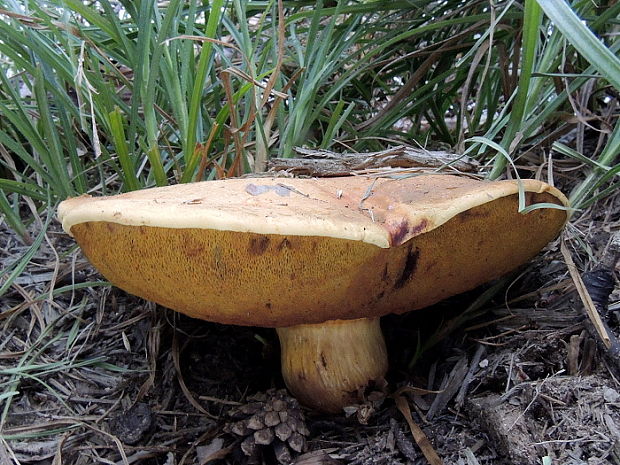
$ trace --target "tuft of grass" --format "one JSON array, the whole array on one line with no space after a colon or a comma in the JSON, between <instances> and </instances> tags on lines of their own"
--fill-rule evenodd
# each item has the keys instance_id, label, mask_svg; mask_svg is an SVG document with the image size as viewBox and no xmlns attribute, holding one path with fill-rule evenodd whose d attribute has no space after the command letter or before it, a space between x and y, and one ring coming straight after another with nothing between
<instances>
[{"instance_id":1,"label":"tuft of grass","mask_svg":"<svg viewBox=\"0 0 620 465\"><path fill-rule=\"evenodd\" d=\"M538 0L487 2L364 1L311 2L238 0L146 2L51 0L44 4L27 0L0 0L0 210L5 221L27 242L31 241L32 218L23 210L24 200L42 211L69 196L93 192L104 194L262 171L269 157L291 157L295 146L365 151L383 150L387 144L407 144L453 150L478 158L489 178L526 176L546 167L548 157L584 162L591 170L571 182L573 207L586 208L617 190L619 43L615 34L620 5L611 1L598 6L586 1ZM599 150L589 154L582 149L586 130L600 132ZM569 131L577 132L577 145L567 150L560 138ZM536 153L538 167L523 166Z\"/></svg>"}]
</instances>

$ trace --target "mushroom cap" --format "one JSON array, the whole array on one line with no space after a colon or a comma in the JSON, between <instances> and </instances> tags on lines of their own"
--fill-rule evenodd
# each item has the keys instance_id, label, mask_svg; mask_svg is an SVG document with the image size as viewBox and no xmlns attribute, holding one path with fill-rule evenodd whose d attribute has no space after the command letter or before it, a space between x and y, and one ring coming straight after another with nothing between
<instances>
[{"instance_id":1,"label":"mushroom cap","mask_svg":"<svg viewBox=\"0 0 620 465\"><path fill-rule=\"evenodd\" d=\"M446 175L424 175L399 179L359 177L312 179L256 178L204 182L141 190L110 197L81 196L63 201L58 211L64 230L73 235L92 264L115 285L127 291L189 315L222 323L273 327L401 313L426 306L489 281L525 263L558 234L567 219L567 211L546 207L523 214L518 212L518 181L491 182ZM568 201L557 189L536 180L521 181L527 204L544 203L566 206Z\"/></svg>"}]
</instances>

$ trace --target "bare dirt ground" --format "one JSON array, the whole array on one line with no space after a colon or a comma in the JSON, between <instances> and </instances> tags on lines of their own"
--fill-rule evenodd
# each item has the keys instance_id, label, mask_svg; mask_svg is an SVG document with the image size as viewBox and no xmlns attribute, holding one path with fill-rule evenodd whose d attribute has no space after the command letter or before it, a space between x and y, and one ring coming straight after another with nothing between
<instances>
[{"instance_id":1,"label":"bare dirt ground","mask_svg":"<svg viewBox=\"0 0 620 465\"><path fill-rule=\"evenodd\" d=\"M478 299L488 286L454 298L426 310L385 318L382 323L390 354L389 384L369 391L366 403L348 409L347 415L323 416L304 410L282 392L277 337L270 329L233 327L192 320L103 284L67 235L53 221L36 254L0 300L1 464L138 464L151 465L275 463L318 464L427 464L423 449L436 453L444 464L544 464L620 464L620 389L617 356L609 356L585 311L560 249L562 241L581 273L601 268L615 276L615 291L598 309L614 335L619 329L620 295L615 260L609 259L611 234L620 229L620 194L579 215L563 234L528 266L506 280L503 290L487 301ZM28 249L4 225L0 225L0 263L6 272ZM33 238L42 232L39 223L32 223ZM429 442L416 432L418 426Z\"/></svg>"}]
</instances>

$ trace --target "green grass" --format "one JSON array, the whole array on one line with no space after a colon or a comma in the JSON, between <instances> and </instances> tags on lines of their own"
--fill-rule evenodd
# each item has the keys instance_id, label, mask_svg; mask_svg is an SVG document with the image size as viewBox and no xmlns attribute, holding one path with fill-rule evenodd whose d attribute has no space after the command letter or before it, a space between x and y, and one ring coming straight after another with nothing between
<instances>
[{"instance_id":1,"label":"green grass","mask_svg":"<svg viewBox=\"0 0 620 465\"><path fill-rule=\"evenodd\" d=\"M535 152L586 163L590 171L574 181L573 207L584 208L615 191L618 171L618 113L612 108L620 89L617 29L620 5L612 2L597 5L587 1L540 0L488 2L364 1L316 2L224 0L123 3L107 0L91 3L74 0L39 2L32 0L0 0L0 209L6 222L28 243L31 217L20 209L26 197L42 210L69 196L95 191L104 194L262 170L270 156L290 157L295 146L373 151L395 142L449 148L480 159L489 178L499 178L520 165L523 154ZM599 153L582 153L580 146L567 149L557 139L575 127L582 136L586 123L608 134ZM586 103L577 109L576 100Z\"/></svg>"}]
</instances>

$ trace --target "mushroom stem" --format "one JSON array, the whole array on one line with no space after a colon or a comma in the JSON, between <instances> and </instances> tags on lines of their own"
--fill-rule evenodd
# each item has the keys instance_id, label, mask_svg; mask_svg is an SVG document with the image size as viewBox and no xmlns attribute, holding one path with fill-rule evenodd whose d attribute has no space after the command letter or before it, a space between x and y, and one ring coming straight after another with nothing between
<instances>
[{"instance_id":1,"label":"mushroom stem","mask_svg":"<svg viewBox=\"0 0 620 465\"><path fill-rule=\"evenodd\" d=\"M381 379L385 375L388 365L387 352L378 317L351 320L333 320L318 324L299 325L277 329L281 345L281 357L283 377L289 389L298 400L305 405L324 412L334 413L341 411L343 407L356 403L360 394L370 381Z\"/></svg>"}]
</instances>

